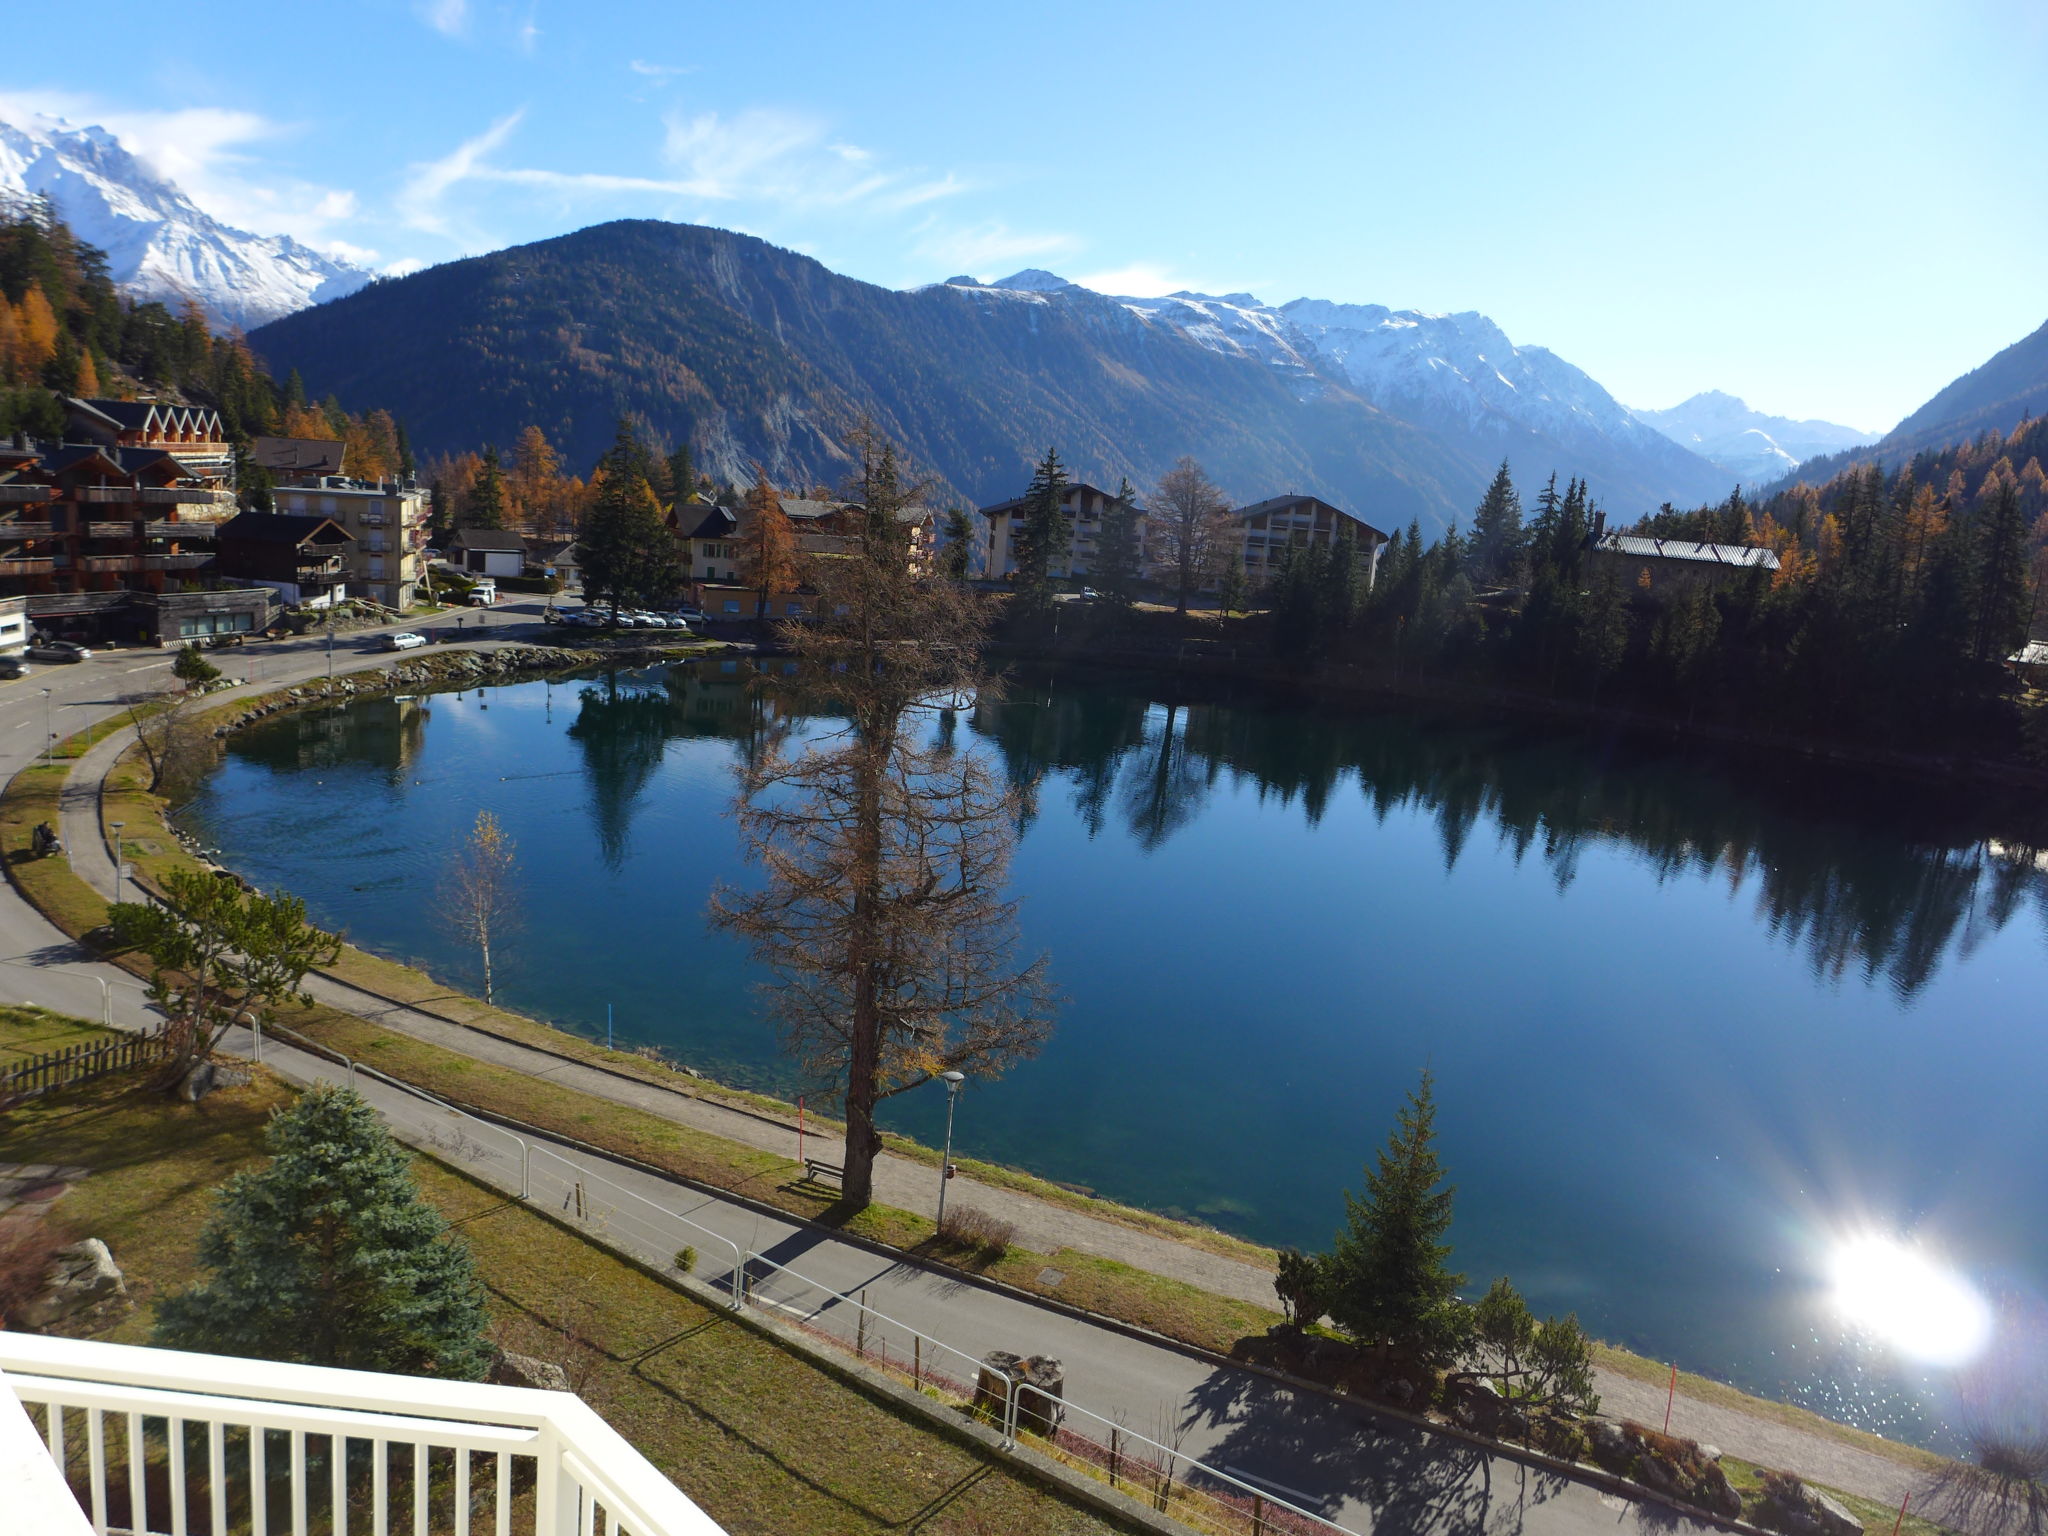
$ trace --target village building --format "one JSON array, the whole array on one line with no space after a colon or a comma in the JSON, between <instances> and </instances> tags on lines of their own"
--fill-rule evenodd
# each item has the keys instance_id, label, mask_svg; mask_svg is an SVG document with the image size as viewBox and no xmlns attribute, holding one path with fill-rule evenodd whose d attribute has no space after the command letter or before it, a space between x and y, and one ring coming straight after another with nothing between
<instances>
[{"instance_id":1,"label":"village building","mask_svg":"<svg viewBox=\"0 0 2048 1536\"><path fill-rule=\"evenodd\" d=\"M223 579L273 590L283 602L306 607L326 607L346 597L353 536L331 516L273 513L242 513L221 527L217 549L217 570Z\"/></svg>"},{"instance_id":2,"label":"village building","mask_svg":"<svg viewBox=\"0 0 2048 1536\"><path fill-rule=\"evenodd\" d=\"M415 603L424 573L429 511L427 491L411 479L364 479L343 475L344 445L337 441L269 437L257 439L251 457L276 478L271 501L277 513L332 518L351 534L348 581L351 594L403 614Z\"/></svg>"},{"instance_id":3,"label":"village building","mask_svg":"<svg viewBox=\"0 0 2048 1536\"><path fill-rule=\"evenodd\" d=\"M763 593L747 583L745 556L749 530L747 510L687 500L672 507L667 521L678 542L678 555L691 601L714 618L801 618L811 609L811 593L806 589ZM792 525L798 555L827 558L851 552L861 532L867 509L859 504L784 496L778 504ZM929 567L936 536L936 517L929 508L915 506L898 509L897 519L908 531L913 569Z\"/></svg>"},{"instance_id":4,"label":"village building","mask_svg":"<svg viewBox=\"0 0 2048 1536\"><path fill-rule=\"evenodd\" d=\"M1090 576L1099 552L1102 518L1117 503L1117 497L1092 485L1076 482L1065 488L1059 507L1069 526L1070 534L1066 556L1054 562L1049 574L1058 580ZM1028 514L1027 498L1019 497L978 509L986 527L980 563L981 574L990 580L1010 579L1017 571L1019 542Z\"/></svg>"},{"instance_id":5,"label":"village building","mask_svg":"<svg viewBox=\"0 0 2048 1536\"><path fill-rule=\"evenodd\" d=\"M1683 591L1703 586L1722 589L1744 580L1775 573L1781 564L1775 552L1763 547L1676 540L1607 530L1598 521L1586 544L1590 571L1612 570L1625 589L1640 597L1661 601Z\"/></svg>"},{"instance_id":6,"label":"village building","mask_svg":"<svg viewBox=\"0 0 2048 1536\"><path fill-rule=\"evenodd\" d=\"M494 578L518 577L524 574L527 556L527 541L518 532L502 529L463 528L457 530L449 542L449 560L472 575Z\"/></svg>"},{"instance_id":7,"label":"village building","mask_svg":"<svg viewBox=\"0 0 2048 1536\"><path fill-rule=\"evenodd\" d=\"M1317 497L1290 493L1237 509L1230 517L1238 532L1238 548L1233 552L1241 559L1249 583L1255 589L1270 583L1279 573L1289 547L1331 546L1348 536L1364 565L1366 585L1372 585L1382 551L1389 541L1389 535L1360 518Z\"/></svg>"}]
</instances>

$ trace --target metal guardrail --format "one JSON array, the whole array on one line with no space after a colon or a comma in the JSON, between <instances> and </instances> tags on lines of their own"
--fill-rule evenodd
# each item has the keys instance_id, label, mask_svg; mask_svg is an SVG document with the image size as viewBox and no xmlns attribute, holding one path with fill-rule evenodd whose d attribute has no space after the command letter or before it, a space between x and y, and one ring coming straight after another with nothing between
<instances>
[{"instance_id":1,"label":"metal guardrail","mask_svg":"<svg viewBox=\"0 0 2048 1536\"><path fill-rule=\"evenodd\" d=\"M268 1033L345 1067L351 1078L370 1077L446 1114L450 1129L424 1138L439 1155L472 1162L516 1162L519 1196L602 1238L666 1258L705 1241L732 1258L725 1272L704 1277L726 1293L734 1310L755 1306L923 1392L978 1410L1002 1435L1006 1449L1025 1445L1151 1504L1154 1508L1213 1536L1350 1536L1358 1534L1271 1491L1102 1414L1005 1377L993 1403L985 1361L758 1252L753 1252L564 1154L287 1029L273 1025Z\"/></svg>"}]
</instances>

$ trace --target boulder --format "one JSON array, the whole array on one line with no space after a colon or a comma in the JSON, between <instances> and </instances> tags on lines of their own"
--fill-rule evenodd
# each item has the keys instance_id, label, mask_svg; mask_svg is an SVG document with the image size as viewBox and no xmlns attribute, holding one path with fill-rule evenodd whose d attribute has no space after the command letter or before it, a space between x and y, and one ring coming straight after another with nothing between
<instances>
[{"instance_id":1,"label":"boulder","mask_svg":"<svg viewBox=\"0 0 2048 1536\"><path fill-rule=\"evenodd\" d=\"M1017 1392L1017 1427L1049 1438L1055 1434L1064 1415L1064 1371L1060 1360L1038 1355L1022 1357L1007 1351L994 1351L985 1356L977 1377L974 1409L999 1420L1004 1416L1006 1401L1014 1390L1029 1387L1029 1391Z\"/></svg>"},{"instance_id":2,"label":"boulder","mask_svg":"<svg viewBox=\"0 0 2048 1536\"><path fill-rule=\"evenodd\" d=\"M189 1068L178 1083L176 1091L178 1097L185 1102L196 1102L210 1092L216 1083L217 1070L211 1061L200 1061Z\"/></svg>"},{"instance_id":3,"label":"boulder","mask_svg":"<svg viewBox=\"0 0 2048 1536\"><path fill-rule=\"evenodd\" d=\"M527 1355L499 1348L494 1350L494 1357L487 1379L491 1384L524 1388L567 1392L572 1390L566 1371L559 1365Z\"/></svg>"},{"instance_id":4,"label":"boulder","mask_svg":"<svg viewBox=\"0 0 2048 1536\"><path fill-rule=\"evenodd\" d=\"M1634 1444L1622 1425L1614 1421L1602 1419L1594 1422L1589 1431L1590 1453L1597 1466L1618 1475L1624 1475L1635 1454Z\"/></svg>"},{"instance_id":5,"label":"boulder","mask_svg":"<svg viewBox=\"0 0 2048 1536\"><path fill-rule=\"evenodd\" d=\"M106 1244L98 1238L89 1238L56 1251L37 1294L17 1310L11 1322L25 1332L70 1333L99 1331L134 1310L121 1269L116 1265Z\"/></svg>"}]
</instances>

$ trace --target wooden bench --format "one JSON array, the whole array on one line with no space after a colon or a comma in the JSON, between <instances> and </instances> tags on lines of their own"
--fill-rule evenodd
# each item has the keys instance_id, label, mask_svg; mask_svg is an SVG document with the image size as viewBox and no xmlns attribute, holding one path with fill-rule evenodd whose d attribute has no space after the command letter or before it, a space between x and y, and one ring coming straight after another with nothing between
<instances>
[{"instance_id":1,"label":"wooden bench","mask_svg":"<svg viewBox=\"0 0 2048 1536\"><path fill-rule=\"evenodd\" d=\"M829 1182L843 1186L844 1169L842 1165L834 1164L820 1159L806 1157L805 1162L805 1181L814 1183Z\"/></svg>"}]
</instances>

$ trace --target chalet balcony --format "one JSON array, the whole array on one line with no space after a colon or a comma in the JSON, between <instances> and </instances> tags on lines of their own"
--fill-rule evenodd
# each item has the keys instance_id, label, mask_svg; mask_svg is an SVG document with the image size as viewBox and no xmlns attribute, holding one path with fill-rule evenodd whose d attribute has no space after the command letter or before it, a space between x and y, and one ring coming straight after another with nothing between
<instances>
[{"instance_id":1,"label":"chalet balcony","mask_svg":"<svg viewBox=\"0 0 2048 1536\"><path fill-rule=\"evenodd\" d=\"M89 537L104 539L128 539L136 537L136 522L131 520L93 520L86 524L85 531Z\"/></svg>"},{"instance_id":2,"label":"chalet balcony","mask_svg":"<svg viewBox=\"0 0 2048 1536\"><path fill-rule=\"evenodd\" d=\"M73 486L65 493L70 500L86 503L135 503L141 498L138 489L131 486Z\"/></svg>"},{"instance_id":3,"label":"chalet balcony","mask_svg":"<svg viewBox=\"0 0 2048 1536\"><path fill-rule=\"evenodd\" d=\"M221 489L192 487L152 487L142 489L137 499L146 504L184 504L208 506L233 506L236 492Z\"/></svg>"},{"instance_id":4,"label":"chalet balcony","mask_svg":"<svg viewBox=\"0 0 2048 1536\"><path fill-rule=\"evenodd\" d=\"M271 1362L0 1332L0 1464L8 1470L10 1528L62 1536L144 1531L355 1533L531 1531L536 1536L724 1536L716 1525L592 1409L571 1394Z\"/></svg>"},{"instance_id":5,"label":"chalet balcony","mask_svg":"<svg viewBox=\"0 0 2048 1536\"><path fill-rule=\"evenodd\" d=\"M18 558L0 559L0 576L49 576L54 568L54 562L50 557L38 558Z\"/></svg>"},{"instance_id":6,"label":"chalet balcony","mask_svg":"<svg viewBox=\"0 0 2048 1536\"><path fill-rule=\"evenodd\" d=\"M57 492L54 487L38 485L8 485L0 485L0 505L51 501Z\"/></svg>"},{"instance_id":7,"label":"chalet balcony","mask_svg":"<svg viewBox=\"0 0 2048 1536\"><path fill-rule=\"evenodd\" d=\"M210 564L214 557L208 551L195 553L149 554L140 557L142 570L183 570L199 568Z\"/></svg>"},{"instance_id":8,"label":"chalet balcony","mask_svg":"<svg viewBox=\"0 0 2048 1536\"><path fill-rule=\"evenodd\" d=\"M0 541L35 539L55 536L55 527L50 522L0 519Z\"/></svg>"},{"instance_id":9,"label":"chalet balcony","mask_svg":"<svg viewBox=\"0 0 2048 1536\"><path fill-rule=\"evenodd\" d=\"M207 520L191 520L187 521L149 521L142 525L143 536L154 539L211 540L217 536L219 523Z\"/></svg>"}]
</instances>

